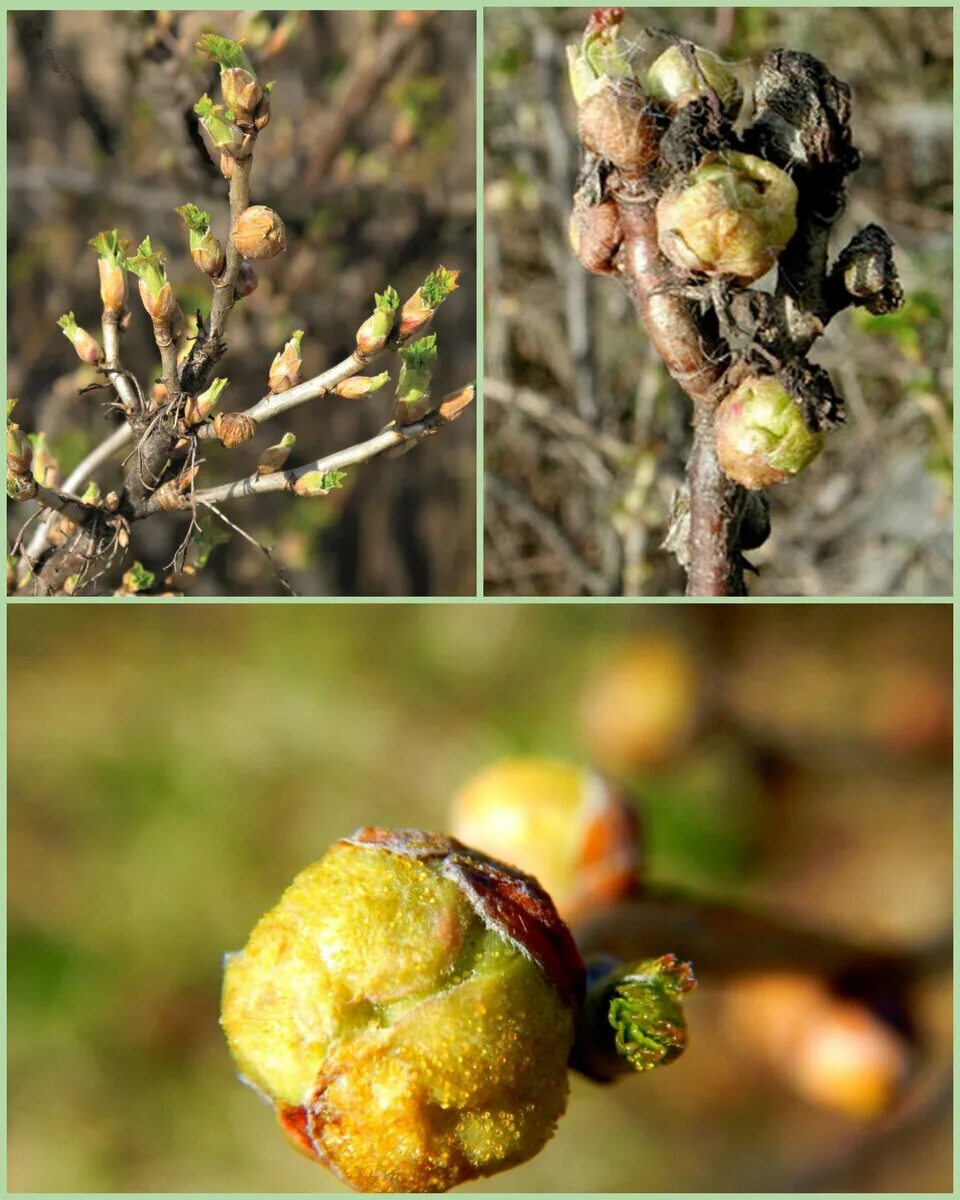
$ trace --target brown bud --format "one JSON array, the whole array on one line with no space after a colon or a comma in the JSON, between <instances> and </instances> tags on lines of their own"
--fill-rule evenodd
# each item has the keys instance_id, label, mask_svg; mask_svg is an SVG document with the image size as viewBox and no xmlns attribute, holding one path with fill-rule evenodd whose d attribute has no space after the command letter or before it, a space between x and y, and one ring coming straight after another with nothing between
<instances>
[{"instance_id":1,"label":"brown bud","mask_svg":"<svg viewBox=\"0 0 960 1200\"><path fill-rule=\"evenodd\" d=\"M579 109L579 138L587 148L610 161L626 174L637 174L654 161L658 155L660 134L655 113L649 106L641 89L631 80L610 80L605 88L589 97Z\"/></svg>"},{"instance_id":2,"label":"brown bud","mask_svg":"<svg viewBox=\"0 0 960 1200\"><path fill-rule=\"evenodd\" d=\"M253 74L241 67L223 68L221 75L221 89L227 105L233 110L236 121L242 125L250 125L263 95L263 89Z\"/></svg>"},{"instance_id":3,"label":"brown bud","mask_svg":"<svg viewBox=\"0 0 960 1200\"><path fill-rule=\"evenodd\" d=\"M214 420L214 431L223 445L228 448L234 448L249 442L255 435L257 427L254 421L243 413L218 413Z\"/></svg>"},{"instance_id":4,"label":"brown bud","mask_svg":"<svg viewBox=\"0 0 960 1200\"><path fill-rule=\"evenodd\" d=\"M233 245L244 258L257 260L271 258L285 249L285 228L279 215L269 207L261 205L255 205L246 209L237 220L232 233Z\"/></svg>"},{"instance_id":5,"label":"brown bud","mask_svg":"<svg viewBox=\"0 0 960 1200\"><path fill-rule=\"evenodd\" d=\"M233 157L225 153L221 153L220 164L221 173L227 181L232 178L234 169L234 161Z\"/></svg>"},{"instance_id":6,"label":"brown bud","mask_svg":"<svg viewBox=\"0 0 960 1200\"><path fill-rule=\"evenodd\" d=\"M244 261L240 263L235 290L236 298L243 298L253 293L258 285L258 279L254 268L251 263Z\"/></svg>"},{"instance_id":7,"label":"brown bud","mask_svg":"<svg viewBox=\"0 0 960 1200\"><path fill-rule=\"evenodd\" d=\"M159 408L167 402L168 398L168 390L165 384L161 381L157 381L152 385L151 392L151 400L153 408Z\"/></svg>"},{"instance_id":8,"label":"brown bud","mask_svg":"<svg viewBox=\"0 0 960 1200\"><path fill-rule=\"evenodd\" d=\"M594 273L605 275L616 274L613 260L622 240L622 234L618 207L615 201L608 199L599 204L588 204L578 192L575 201L569 227L570 242L574 253L586 269Z\"/></svg>"},{"instance_id":9,"label":"brown bud","mask_svg":"<svg viewBox=\"0 0 960 1200\"><path fill-rule=\"evenodd\" d=\"M254 127L259 132L269 123L271 116L271 108L269 98L265 95L260 102L254 117Z\"/></svg>"},{"instance_id":10,"label":"brown bud","mask_svg":"<svg viewBox=\"0 0 960 1200\"><path fill-rule=\"evenodd\" d=\"M437 410L441 418L446 422L450 422L456 419L473 401L475 397L475 388L472 384L467 386L443 398L439 405Z\"/></svg>"},{"instance_id":11,"label":"brown bud","mask_svg":"<svg viewBox=\"0 0 960 1200\"><path fill-rule=\"evenodd\" d=\"M187 501L178 488L176 481L170 480L164 484L154 492L154 502L161 511L177 510L186 507Z\"/></svg>"}]
</instances>

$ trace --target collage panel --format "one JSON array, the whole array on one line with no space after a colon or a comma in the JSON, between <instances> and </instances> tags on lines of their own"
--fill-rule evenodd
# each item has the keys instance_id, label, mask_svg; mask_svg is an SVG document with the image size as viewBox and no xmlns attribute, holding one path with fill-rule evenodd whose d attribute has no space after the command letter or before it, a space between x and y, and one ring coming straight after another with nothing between
<instances>
[{"instance_id":1,"label":"collage panel","mask_svg":"<svg viewBox=\"0 0 960 1200\"><path fill-rule=\"evenodd\" d=\"M103 14L91 11L14 12L8 16L9 357L8 482L8 586L16 595L409 596L476 595L476 450L473 408L476 350L476 12L391 10L300 12L127 11L110 14L107 53Z\"/></svg>"},{"instance_id":2,"label":"collage panel","mask_svg":"<svg viewBox=\"0 0 960 1200\"><path fill-rule=\"evenodd\" d=\"M546 1193L935 1192L951 1190L951 621L946 607L409 605L405 606L19 605L9 610L8 1179L10 1192L161 1193L471 1192ZM69 719L45 720L52 690Z\"/></svg>"},{"instance_id":3,"label":"collage panel","mask_svg":"<svg viewBox=\"0 0 960 1200\"><path fill-rule=\"evenodd\" d=\"M952 594L952 8L571 8L504 6L485 12L485 594L501 596L947 596Z\"/></svg>"}]
</instances>

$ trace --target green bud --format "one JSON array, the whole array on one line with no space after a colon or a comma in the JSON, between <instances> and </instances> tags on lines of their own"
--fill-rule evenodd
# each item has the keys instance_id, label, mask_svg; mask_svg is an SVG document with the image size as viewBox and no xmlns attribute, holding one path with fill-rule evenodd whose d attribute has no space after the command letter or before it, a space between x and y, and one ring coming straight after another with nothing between
<instances>
[{"instance_id":1,"label":"green bud","mask_svg":"<svg viewBox=\"0 0 960 1200\"><path fill-rule=\"evenodd\" d=\"M400 340L407 340L423 330L427 327L440 303L456 289L459 270L449 270L441 266L426 278L424 283L404 304L400 314L399 329Z\"/></svg>"},{"instance_id":2,"label":"green bud","mask_svg":"<svg viewBox=\"0 0 960 1200\"><path fill-rule=\"evenodd\" d=\"M7 469L15 475L27 476L31 475L33 458L33 449L30 439L16 423L8 421L6 441Z\"/></svg>"},{"instance_id":3,"label":"green bud","mask_svg":"<svg viewBox=\"0 0 960 1200\"><path fill-rule=\"evenodd\" d=\"M592 95L601 90L612 80L632 79L632 68L620 45L619 36L624 10L616 8L597 9L592 13L579 46L568 46L566 51L571 89L578 108Z\"/></svg>"},{"instance_id":4,"label":"green bud","mask_svg":"<svg viewBox=\"0 0 960 1200\"><path fill-rule=\"evenodd\" d=\"M373 314L366 319L357 332L356 341L358 353L363 357L369 357L379 352L384 346L393 328L399 303L399 296L393 288L388 286L383 294L375 294L375 309Z\"/></svg>"},{"instance_id":5,"label":"green bud","mask_svg":"<svg viewBox=\"0 0 960 1200\"><path fill-rule=\"evenodd\" d=\"M184 407L184 421L189 426L197 425L205 419L217 404L223 391L229 383L228 378L215 378L207 389L195 398L189 397Z\"/></svg>"},{"instance_id":6,"label":"green bud","mask_svg":"<svg viewBox=\"0 0 960 1200\"><path fill-rule=\"evenodd\" d=\"M128 571L122 576L121 588L117 590L120 594L131 595L148 590L154 586L156 579L155 574L147 569L139 561L134 563Z\"/></svg>"},{"instance_id":7,"label":"green bud","mask_svg":"<svg viewBox=\"0 0 960 1200\"><path fill-rule=\"evenodd\" d=\"M225 256L222 246L210 230L210 215L191 204L186 204L175 209L183 220L189 232L189 245L192 258L196 265L211 278L216 278L222 273L225 263Z\"/></svg>"},{"instance_id":8,"label":"green bud","mask_svg":"<svg viewBox=\"0 0 960 1200\"><path fill-rule=\"evenodd\" d=\"M240 68L254 75L254 69L243 48L241 43L210 32L202 35L196 44L196 48L206 55L223 69Z\"/></svg>"},{"instance_id":9,"label":"green bud","mask_svg":"<svg viewBox=\"0 0 960 1200\"><path fill-rule=\"evenodd\" d=\"M257 471L261 476L275 473L282 469L296 443L296 436L292 433L286 433L278 444L271 446L262 454L257 466Z\"/></svg>"},{"instance_id":10,"label":"green bud","mask_svg":"<svg viewBox=\"0 0 960 1200\"><path fill-rule=\"evenodd\" d=\"M149 235L141 243L135 256L124 259L124 268L139 278L139 289L142 302L149 315L154 316L155 303L167 282L163 255L158 251L154 251Z\"/></svg>"},{"instance_id":11,"label":"green bud","mask_svg":"<svg viewBox=\"0 0 960 1200\"><path fill-rule=\"evenodd\" d=\"M410 405L418 404L429 395L431 375L437 359L436 334L430 334L409 345L400 349L402 364L396 395L398 400Z\"/></svg>"},{"instance_id":12,"label":"green bud","mask_svg":"<svg viewBox=\"0 0 960 1200\"><path fill-rule=\"evenodd\" d=\"M732 479L747 489L759 489L779 483L796 474L818 455L823 446L824 436L807 428L800 405L775 378L754 376L745 380L720 403L715 420L717 456L722 469Z\"/></svg>"},{"instance_id":13,"label":"green bud","mask_svg":"<svg viewBox=\"0 0 960 1200\"><path fill-rule=\"evenodd\" d=\"M101 298L105 313L117 316L122 312L126 298L126 279L124 271L125 245L119 241L117 229L100 233L88 243L97 251Z\"/></svg>"},{"instance_id":14,"label":"green bud","mask_svg":"<svg viewBox=\"0 0 960 1200\"><path fill-rule=\"evenodd\" d=\"M325 471L312 471L306 473L295 480L293 489L296 494L303 497L320 497L325 496L332 490L342 488L346 475L345 471L337 469Z\"/></svg>"},{"instance_id":15,"label":"green bud","mask_svg":"<svg viewBox=\"0 0 960 1200\"><path fill-rule=\"evenodd\" d=\"M706 49L687 43L672 45L657 58L648 71L644 86L647 95L673 112L694 100L708 95L709 88L714 91L726 116L732 120L736 118L742 102L742 90L736 77L727 64L717 55ZM697 66L691 63L684 51L688 46Z\"/></svg>"},{"instance_id":16,"label":"green bud","mask_svg":"<svg viewBox=\"0 0 960 1200\"><path fill-rule=\"evenodd\" d=\"M731 275L746 283L755 280L768 271L796 231L797 188L788 175L773 164L752 155L731 151L706 156L685 178L678 188L662 196L657 206L657 224L660 249L675 265L710 275Z\"/></svg>"},{"instance_id":17,"label":"green bud","mask_svg":"<svg viewBox=\"0 0 960 1200\"><path fill-rule=\"evenodd\" d=\"M100 487L96 482L91 480L88 483L81 497L82 501L88 504L93 505L99 504L101 497L101 491Z\"/></svg>"},{"instance_id":18,"label":"green bud","mask_svg":"<svg viewBox=\"0 0 960 1200\"><path fill-rule=\"evenodd\" d=\"M363 828L299 875L274 909L259 922L243 951L228 958L221 1020L239 1069L274 1105L289 1140L360 1191L438 1192L523 1162L543 1148L566 1105L567 1061L583 985L583 967L568 930L536 882L443 836Z\"/></svg>"},{"instance_id":19,"label":"green bud","mask_svg":"<svg viewBox=\"0 0 960 1200\"><path fill-rule=\"evenodd\" d=\"M353 399L366 397L383 387L388 382L390 377L389 372L385 372L372 377L357 375L342 381L333 389L335 393L344 397Z\"/></svg>"},{"instance_id":20,"label":"green bud","mask_svg":"<svg viewBox=\"0 0 960 1200\"><path fill-rule=\"evenodd\" d=\"M201 123L206 130L214 145L222 151L229 154L238 149L243 141L243 133L235 123L233 111L220 105L216 105L208 95L204 94L194 107L195 113L200 117Z\"/></svg>"},{"instance_id":21,"label":"green bud","mask_svg":"<svg viewBox=\"0 0 960 1200\"><path fill-rule=\"evenodd\" d=\"M102 352L96 340L84 329L76 324L74 313L70 312L59 318L57 322L64 334L72 344L81 360L89 365L95 365L102 359Z\"/></svg>"}]
</instances>

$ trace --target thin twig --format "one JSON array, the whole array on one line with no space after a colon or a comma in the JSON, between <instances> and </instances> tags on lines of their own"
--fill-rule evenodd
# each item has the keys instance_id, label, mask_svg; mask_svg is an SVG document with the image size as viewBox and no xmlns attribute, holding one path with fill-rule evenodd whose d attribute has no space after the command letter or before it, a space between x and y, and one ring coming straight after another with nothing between
<instances>
[{"instance_id":1,"label":"thin twig","mask_svg":"<svg viewBox=\"0 0 960 1200\"><path fill-rule=\"evenodd\" d=\"M299 595L286 577L285 568L274 558L270 549L229 519L208 499L200 502L229 527L258 549L265 555L278 579L286 590L293 596Z\"/></svg>"}]
</instances>

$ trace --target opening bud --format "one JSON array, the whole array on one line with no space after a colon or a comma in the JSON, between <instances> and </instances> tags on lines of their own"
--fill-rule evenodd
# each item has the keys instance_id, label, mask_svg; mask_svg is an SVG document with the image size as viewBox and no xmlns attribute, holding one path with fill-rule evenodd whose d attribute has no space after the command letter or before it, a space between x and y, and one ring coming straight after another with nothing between
<instances>
[{"instance_id":1,"label":"opening bud","mask_svg":"<svg viewBox=\"0 0 960 1200\"><path fill-rule=\"evenodd\" d=\"M332 490L342 488L346 475L345 471L334 469L326 471L310 471L297 478L294 483L293 490L299 497L320 497L325 496Z\"/></svg>"},{"instance_id":2,"label":"opening bud","mask_svg":"<svg viewBox=\"0 0 960 1200\"><path fill-rule=\"evenodd\" d=\"M153 249L151 239L148 235L141 243L135 256L124 259L124 268L138 277L141 300L149 316L153 318L157 298L167 284L163 254Z\"/></svg>"},{"instance_id":3,"label":"opening bud","mask_svg":"<svg viewBox=\"0 0 960 1200\"><path fill-rule=\"evenodd\" d=\"M230 381L225 378L218 378L213 380L207 389L196 397L189 396L185 403L183 413L184 423L188 426L195 426L203 421L217 404L222 393Z\"/></svg>"},{"instance_id":4,"label":"opening bud","mask_svg":"<svg viewBox=\"0 0 960 1200\"><path fill-rule=\"evenodd\" d=\"M221 87L224 99L228 107L233 111L236 121L242 125L252 124L263 95L263 88L251 72L241 67L222 69L221 78Z\"/></svg>"},{"instance_id":5,"label":"opening bud","mask_svg":"<svg viewBox=\"0 0 960 1200\"><path fill-rule=\"evenodd\" d=\"M79 358L84 362L90 365L95 365L101 361L102 357L101 349L95 339L84 329L76 324L74 313L70 312L59 318L57 324L74 347Z\"/></svg>"},{"instance_id":6,"label":"opening bud","mask_svg":"<svg viewBox=\"0 0 960 1200\"><path fill-rule=\"evenodd\" d=\"M194 107L194 112L199 116L201 124L207 132L214 146L224 155L235 158L244 146L244 135L241 129L235 124L232 111L221 105L216 105L208 95L204 94Z\"/></svg>"},{"instance_id":7,"label":"opening bud","mask_svg":"<svg viewBox=\"0 0 960 1200\"><path fill-rule=\"evenodd\" d=\"M568 1098L567 1063L585 972L571 936L547 896L532 879L449 838L425 833L367 828L335 844L321 860L301 873L271 912L260 921L242 952L230 957L225 974L222 1023L240 1072L275 1104L281 1125L294 1146L328 1166L355 1189L370 1192L438 1192L523 1162L538 1152L552 1134Z\"/></svg>"},{"instance_id":8,"label":"opening bud","mask_svg":"<svg viewBox=\"0 0 960 1200\"><path fill-rule=\"evenodd\" d=\"M300 346L304 331L296 330L281 352L276 355L271 366L268 379L268 388L271 393L281 393L291 388L300 382L301 377L302 359Z\"/></svg>"},{"instance_id":9,"label":"opening bud","mask_svg":"<svg viewBox=\"0 0 960 1200\"><path fill-rule=\"evenodd\" d=\"M819 454L824 442L824 434L808 430L800 404L775 378L753 376L745 380L721 402L717 410L715 422L717 454L721 468L732 479L747 489L759 489L779 483L798 473Z\"/></svg>"},{"instance_id":10,"label":"opening bud","mask_svg":"<svg viewBox=\"0 0 960 1200\"><path fill-rule=\"evenodd\" d=\"M222 246L210 230L210 215L192 204L186 204L175 209L183 220L189 232L189 242L191 257L199 269L212 278L219 277L225 265L225 256Z\"/></svg>"},{"instance_id":11,"label":"opening bud","mask_svg":"<svg viewBox=\"0 0 960 1200\"><path fill-rule=\"evenodd\" d=\"M387 383L390 377L389 372L384 372L376 376L371 377L363 376L353 376L340 382L334 389L335 393L346 398L355 399L363 398L377 391Z\"/></svg>"},{"instance_id":12,"label":"opening bud","mask_svg":"<svg viewBox=\"0 0 960 1200\"><path fill-rule=\"evenodd\" d=\"M242 412L233 413L218 413L214 420L214 430L221 443L227 448L235 448L247 443L255 436L257 427L256 423Z\"/></svg>"},{"instance_id":13,"label":"opening bud","mask_svg":"<svg viewBox=\"0 0 960 1200\"><path fill-rule=\"evenodd\" d=\"M257 474L266 475L275 473L282 469L296 443L296 436L292 433L286 433L279 443L268 448L261 457L257 465Z\"/></svg>"},{"instance_id":14,"label":"opening bud","mask_svg":"<svg viewBox=\"0 0 960 1200\"><path fill-rule=\"evenodd\" d=\"M383 349L393 329L399 304L399 296L392 287L388 286L383 294L375 294L375 309L372 315L367 318L358 330L356 336L357 351L363 357L371 357Z\"/></svg>"},{"instance_id":15,"label":"opening bud","mask_svg":"<svg viewBox=\"0 0 960 1200\"><path fill-rule=\"evenodd\" d=\"M121 586L115 591L114 595L134 595L149 590L155 585L156 579L155 574L144 567L138 560L130 568L122 577Z\"/></svg>"},{"instance_id":16,"label":"opening bud","mask_svg":"<svg viewBox=\"0 0 960 1200\"><path fill-rule=\"evenodd\" d=\"M743 93L736 75L721 58L709 50L686 43L672 45L657 58L647 72L644 88L648 96L662 105L672 113L694 100L708 96L711 90L715 93L727 118L734 121L742 105Z\"/></svg>"},{"instance_id":17,"label":"opening bud","mask_svg":"<svg viewBox=\"0 0 960 1200\"><path fill-rule=\"evenodd\" d=\"M422 286L405 302L400 314L399 331L398 335L401 340L407 340L426 329L439 305L457 288L459 270L449 270L441 266L429 275Z\"/></svg>"},{"instance_id":18,"label":"opening bud","mask_svg":"<svg viewBox=\"0 0 960 1200\"><path fill-rule=\"evenodd\" d=\"M127 290L126 278L124 269L125 245L119 241L117 230L101 232L88 243L97 251L101 298L105 315L119 317L125 305Z\"/></svg>"},{"instance_id":19,"label":"opening bud","mask_svg":"<svg viewBox=\"0 0 960 1200\"><path fill-rule=\"evenodd\" d=\"M682 268L711 275L730 275L748 283L769 271L796 230L797 189L790 177L776 166L757 157L733 151L709 155L685 177L679 188L664 195L657 204L658 241L663 255Z\"/></svg>"},{"instance_id":20,"label":"opening bud","mask_svg":"<svg viewBox=\"0 0 960 1200\"><path fill-rule=\"evenodd\" d=\"M578 108L593 94L603 89L610 80L632 78L632 70L619 41L620 26L626 13L623 8L609 7L594 10L589 19L580 46L568 46L566 50L571 88Z\"/></svg>"},{"instance_id":21,"label":"opening bud","mask_svg":"<svg viewBox=\"0 0 960 1200\"><path fill-rule=\"evenodd\" d=\"M278 214L268 206L256 205L247 208L240 216L233 228L232 237L233 245L244 258L258 260L271 258L283 251L286 244L284 224Z\"/></svg>"},{"instance_id":22,"label":"opening bud","mask_svg":"<svg viewBox=\"0 0 960 1200\"><path fill-rule=\"evenodd\" d=\"M399 350L402 363L396 393L397 400L412 406L418 404L429 396L431 375L436 363L437 357L436 334L430 334Z\"/></svg>"}]
</instances>

